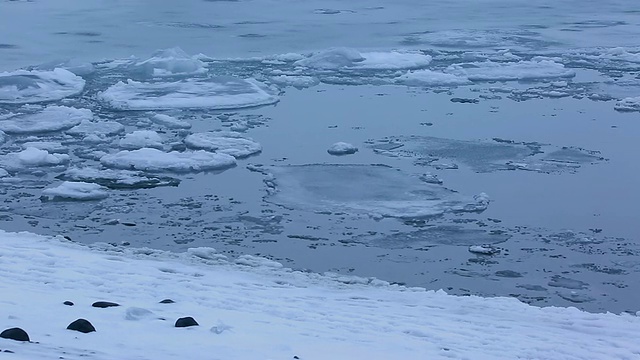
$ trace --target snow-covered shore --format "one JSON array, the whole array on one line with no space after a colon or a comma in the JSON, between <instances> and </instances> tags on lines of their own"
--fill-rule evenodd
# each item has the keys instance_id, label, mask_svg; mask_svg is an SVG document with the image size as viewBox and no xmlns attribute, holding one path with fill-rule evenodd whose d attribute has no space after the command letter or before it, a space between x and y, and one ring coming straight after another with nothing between
<instances>
[{"instance_id":1,"label":"snow-covered shore","mask_svg":"<svg viewBox=\"0 0 640 360\"><path fill-rule=\"evenodd\" d=\"M1 359L345 359L640 359L640 317L631 315L591 314L572 308L540 308L529 306L511 298L454 297L444 293L389 285L383 281L327 274L321 275L291 271L270 260L246 256L231 260L207 248L191 249L188 253L176 254L147 249L133 249L103 245L82 246L60 238L49 238L27 233L0 232L0 329L19 327L29 332L31 343L0 339ZM84 317L95 326L96 331L86 334L66 329L67 324ZM201 326L174 328L175 319L191 315ZM93 308L91 303L103 300L118 303L119 307ZM171 298L175 303L164 304L159 301ZM73 306L64 305L63 301L73 301Z\"/></svg>"}]
</instances>

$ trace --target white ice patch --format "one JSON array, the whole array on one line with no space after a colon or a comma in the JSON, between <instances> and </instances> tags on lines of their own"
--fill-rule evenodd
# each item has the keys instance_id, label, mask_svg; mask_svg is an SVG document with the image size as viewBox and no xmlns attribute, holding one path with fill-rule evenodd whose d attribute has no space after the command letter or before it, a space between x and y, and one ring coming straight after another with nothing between
<instances>
[{"instance_id":1,"label":"white ice patch","mask_svg":"<svg viewBox=\"0 0 640 360\"><path fill-rule=\"evenodd\" d=\"M71 96L79 94L83 90L85 83L84 79L67 70L57 68L51 71L25 70L19 70L11 72L4 72L0 73L0 103L11 104L23 104L59 100Z\"/></svg>"},{"instance_id":2,"label":"white ice patch","mask_svg":"<svg viewBox=\"0 0 640 360\"><path fill-rule=\"evenodd\" d=\"M116 135L124 132L125 130L123 125L117 122L109 121L88 121L84 120L78 125L66 131L67 134L74 136L82 137L95 136L99 139L103 139L108 136Z\"/></svg>"},{"instance_id":3,"label":"white ice patch","mask_svg":"<svg viewBox=\"0 0 640 360\"><path fill-rule=\"evenodd\" d=\"M0 168L0 178L6 177L10 175L8 171L3 168Z\"/></svg>"},{"instance_id":4,"label":"white ice patch","mask_svg":"<svg viewBox=\"0 0 640 360\"><path fill-rule=\"evenodd\" d=\"M4 143L6 140L6 135L1 129L0 131L0 144Z\"/></svg>"},{"instance_id":5,"label":"white ice patch","mask_svg":"<svg viewBox=\"0 0 640 360\"><path fill-rule=\"evenodd\" d=\"M191 124L187 122L168 115L162 114L156 114L151 117L151 122L152 121L158 125L163 126L170 129L187 129L191 128Z\"/></svg>"},{"instance_id":6,"label":"white ice patch","mask_svg":"<svg viewBox=\"0 0 640 360\"><path fill-rule=\"evenodd\" d=\"M91 111L87 109L80 109L63 106L48 106L41 111L34 113L17 115L4 120L0 121L0 130L10 134L21 134L40 133L60 131L69 129L79 124L83 121L87 121L92 119L93 115Z\"/></svg>"},{"instance_id":7,"label":"white ice patch","mask_svg":"<svg viewBox=\"0 0 640 360\"><path fill-rule=\"evenodd\" d=\"M358 150L358 148L351 144L343 142L338 142L329 147L330 148L326 151L332 155L347 155L356 153Z\"/></svg>"},{"instance_id":8,"label":"white ice patch","mask_svg":"<svg viewBox=\"0 0 640 360\"><path fill-rule=\"evenodd\" d=\"M70 159L69 155L65 154L52 154L45 150L38 149L33 147L30 147L20 152L8 154L3 157L2 162L6 164L7 166L15 168L26 167L53 166L68 163Z\"/></svg>"},{"instance_id":9,"label":"white ice patch","mask_svg":"<svg viewBox=\"0 0 640 360\"><path fill-rule=\"evenodd\" d=\"M640 97L629 97L621 100L617 102L614 106L615 110L619 111L626 112L640 111Z\"/></svg>"},{"instance_id":10,"label":"white ice patch","mask_svg":"<svg viewBox=\"0 0 640 360\"><path fill-rule=\"evenodd\" d=\"M81 201L100 200L108 197L108 193L105 188L97 184L82 182L72 182L66 181L56 187L46 189L42 191L42 195L50 200L77 200Z\"/></svg>"},{"instance_id":11,"label":"white ice patch","mask_svg":"<svg viewBox=\"0 0 640 360\"><path fill-rule=\"evenodd\" d=\"M428 65L432 60L431 56L423 54L419 52L400 51L380 52L369 52L361 53L355 49L347 48L333 48L315 54L307 58L296 61L293 65L322 69L337 69L344 68L390 70L395 69L411 69L424 67Z\"/></svg>"},{"instance_id":12,"label":"white ice patch","mask_svg":"<svg viewBox=\"0 0 640 360\"><path fill-rule=\"evenodd\" d=\"M280 263L263 257L254 256L250 255L241 255L236 259L235 263L238 264L253 267L279 268L281 268L284 266Z\"/></svg>"},{"instance_id":13,"label":"white ice patch","mask_svg":"<svg viewBox=\"0 0 640 360\"><path fill-rule=\"evenodd\" d=\"M451 65L446 70L447 72L458 76L465 77L473 81L504 81L527 80L536 80L573 77L575 76L575 71L568 69L562 64L549 60L532 60L506 63L486 61Z\"/></svg>"},{"instance_id":14,"label":"white ice patch","mask_svg":"<svg viewBox=\"0 0 640 360\"><path fill-rule=\"evenodd\" d=\"M244 138L240 133L221 131L223 132L215 132L195 133L186 137L184 141L188 147L196 149L202 149L230 155L236 158L244 158L258 153L262 151L261 145L249 138Z\"/></svg>"},{"instance_id":15,"label":"white ice patch","mask_svg":"<svg viewBox=\"0 0 640 360\"><path fill-rule=\"evenodd\" d=\"M205 63L197 58L190 56L179 47L156 51L149 59L136 63L134 67L149 76L160 77L182 75L193 75L202 74L207 71Z\"/></svg>"},{"instance_id":16,"label":"white ice patch","mask_svg":"<svg viewBox=\"0 0 640 360\"><path fill-rule=\"evenodd\" d=\"M123 110L160 110L184 108L188 109L205 108L216 110L225 109L235 109L272 104L278 102L278 97L269 93L262 84L252 79L242 79L231 77L216 77L207 79L192 79L174 82L148 83L129 80L125 83L121 81L110 87L105 91L99 94L100 99L116 109Z\"/></svg>"},{"instance_id":17,"label":"white ice patch","mask_svg":"<svg viewBox=\"0 0 640 360\"><path fill-rule=\"evenodd\" d=\"M152 148L143 148L138 150L128 151L121 151L115 154L104 155L99 161L105 166L113 168L158 172L166 171L175 172L197 172L211 170L220 170L235 166L236 162L234 157L226 154L213 153L201 150L197 151L179 152L173 151L168 153Z\"/></svg>"},{"instance_id":18,"label":"white ice patch","mask_svg":"<svg viewBox=\"0 0 640 360\"><path fill-rule=\"evenodd\" d=\"M68 169L56 178L69 181L87 182L96 183L103 186L114 189L149 188L161 186L178 186L179 180L168 177L164 177L148 176L141 172L127 170L99 169L88 167L73 167Z\"/></svg>"},{"instance_id":19,"label":"white ice patch","mask_svg":"<svg viewBox=\"0 0 640 360\"><path fill-rule=\"evenodd\" d=\"M435 86L455 86L471 84L471 81L465 76L460 76L452 74L423 69L423 70L408 71L406 74L400 76L395 79L396 82L410 86L422 86L426 87Z\"/></svg>"},{"instance_id":20,"label":"white ice patch","mask_svg":"<svg viewBox=\"0 0 640 360\"><path fill-rule=\"evenodd\" d=\"M69 149L63 145L59 142L51 141L29 141L31 142L26 142L22 144L23 149L32 148L43 150L54 153L65 153Z\"/></svg>"},{"instance_id":21,"label":"white ice patch","mask_svg":"<svg viewBox=\"0 0 640 360\"><path fill-rule=\"evenodd\" d=\"M274 76L270 78L271 82L279 86L292 86L300 89L314 86L319 84L319 80L316 78L311 76L295 75L280 75L278 76Z\"/></svg>"},{"instance_id":22,"label":"white ice patch","mask_svg":"<svg viewBox=\"0 0 640 360\"><path fill-rule=\"evenodd\" d=\"M154 131L150 130L140 130L130 133L126 134L124 138L119 141L119 146L122 148L128 149L130 150L144 148L153 148L162 149L163 147L162 139L158 133Z\"/></svg>"}]
</instances>

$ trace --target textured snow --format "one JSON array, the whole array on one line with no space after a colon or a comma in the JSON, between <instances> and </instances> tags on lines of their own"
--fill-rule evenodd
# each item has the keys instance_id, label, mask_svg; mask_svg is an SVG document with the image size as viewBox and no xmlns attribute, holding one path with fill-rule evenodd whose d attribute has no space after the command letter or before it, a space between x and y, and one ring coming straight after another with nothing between
<instances>
[{"instance_id":1,"label":"textured snow","mask_svg":"<svg viewBox=\"0 0 640 360\"><path fill-rule=\"evenodd\" d=\"M142 72L146 75L158 77L182 75L194 75L206 73L206 68L205 63L194 56L190 56L178 47L156 51L149 59L136 63L133 67Z\"/></svg>"},{"instance_id":2,"label":"textured snow","mask_svg":"<svg viewBox=\"0 0 640 360\"><path fill-rule=\"evenodd\" d=\"M87 121L93 119L93 115L91 111L87 109L80 109L63 106L49 106L35 113L16 115L5 120L0 121L0 130L10 134L22 134L39 133L60 131L69 129L79 124L83 121Z\"/></svg>"},{"instance_id":3,"label":"textured snow","mask_svg":"<svg viewBox=\"0 0 640 360\"><path fill-rule=\"evenodd\" d=\"M327 152L332 155L344 155L353 154L357 152L358 148L351 144L343 142L338 142L331 145L327 151Z\"/></svg>"},{"instance_id":4,"label":"textured snow","mask_svg":"<svg viewBox=\"0 0 640 360\"><path fill-rule=\"evenodd\" d=\"M19 104L34 103L58 100L71 96L79 94L84 88L85 82L82 78L65 69L57 68L51 71L25 70L19 70L11 72L0 72L0 103L11 104Z\"/></svg>"},{"instance_id":5,"label":"textured snow","mask_svg":"<svg viewBox=\"0 0 640 360\"><path fill-rule=\"evenodd\" d=\"M42 191L42 195L49 198L51 200L77 200L81 201L100 200L108 197L108 194L105 188L97 184L82 182L72 182L66 181L56 187L46 189Z\"/></svg>"},{"instance_id":6,"label":"textured snow","mask_svg":"<svg viewBox=\"0 0 640 360\"><path fill-rule=\"evenodd\" d=\"M278 102L278 97L267 92L263 85L252 79L242 79L231 77L216 77L207 79L192 79L173 82L166 82L154 83L129 80L125 83L119 82L98 95L100 99L116 109L123 110L160 110L186 108L233 109L251 107L272 104Z\"/></svg>"},{"instance_id":7,"label":"textured snow","mask_svg":"<svg viewBox=\"0 0 640 360\"><path fill-rule=\"evenodd\" d=\"M162 114L156 114L150 118L155 123L161 126L171 129L187 129L191 128L191 124L187 122L168 115Z\"/></svg>"},{"instance_id":8,"label":"textured snow","mask_svg":"<svg viewBox=\"0 0 640 360\"><path fill-rule=\"evenodd\" d=\"M234 157L230 155L218 153L212 153L204 150L183 152L179 152L173 151L168 153L152 148L143 148L137 150L127 151L129 150L121 151L115 154L111 154L103 156L100 161L104 166L122 169L158 172L166 171L173 172L195 172L211 170L220 170L235 166L236 162Z\"/></svg>"},{"instance_id":9,"label":"textured snow","mask_svg":"<svg viewBox=\"0 0 640 360\"><path fill-rule=\"evenodd\" d=\"M337 69L344 68L390 70L397 69L408 69L419 68L427 66L432 60L431 56L417 52L401 51L379 52L369 52L361 53L355 49L347 48L334 48L319 52L307 58L296 61L294 65L322 69Z\"/></svg>"},{"instance_id":10,"label":"textured snow","mask_svg":"<svg viewBox=\"0 0 640 360\"><path fill-rule=\"evenodd\" d=\"M115 248L109 245L82 246L60 238L48 238L26 233L0 232L0 272L3 315L0 319L0 328L20 327L27 331L32 341L28 344L0 338L0 348L14 353L3 353L7 359L76 360L88 358L98 360L125 359L294 359L474 359L603 360L634 359L640 357L640 318L632 315L596 314L582 312L574 308L532 307L512 298L459 297L417 288L407 288L372 279L333 274L319 275L288 270L269 260L246 256L238 258L239 265L221 258L209 259L198 256L202 251L175 254L147 249ZM87 318L96 328L96 333L84 334L64 329L76 318ZM176 318L193 316L201 326L180 329L173 326ZM105 309L92 308L91 303L100 300L117 302L122 306ZM165 297L174 300L174 304L159 304ZM74 301L74 306L62 305L65 300Z\"/></svg>"},{"instance_id":11,"label":"textured snow","mask_svg":"<svg viewBox=\"0 0 640 360\"><path fill-rule=\"evenodd\" d=\"M638 97L631 97L625 98L617 102L614 106L616 110L625 112L640 111L640 96Z\"/></svg>"},{"instance_id":12,"label":"textured snow","mask_svg":"<svg viewBox=\"0 0 640 360\"><path fill-rule=\"evenodd\" d=\"M138 149L147 147L152 148L162 149L163 147L162 139L158 133L154 131L150 130L138 130L131 133L126 134L119 142L119 147L127 149Z\"/></svg>"},{"instance_id":13,"label":"textured snow","mask_svg":"<svg viewBox=\"0 0 640 360\"><path fill-rule=\"evenodd\" d=\"M535 80L574 77L575 71L568 69L562 64L549 60L532 60L506 63L489 61L460 64L455 64L448 67L446 71L455 75L465 77L473 81L500 81L523 80Z\"/></svg>"},{"instance_id":14,"label":"textured snow","mask_svg":"<svg viewBox=\"0 0 640 360\"><path fill-rule=\"evenodd\" d=\"M232 132L206 132L204 133L195 133L186 137L184 141L188 147L196 149L202 149L230 155L236 158L244 158L258 153L262 151L261 145L249 138L242 137L241 134Z\"/></svg>"},{"instance_id":15,"label":"textured snow","mask_svg":"<svg viewBox=\"0 0 640 360\"><path fill-rule=\"evenodd\" d=\"M407 85L412 86L456 86L470 84L471 82L467 77L424 69L422 70L409 71L405 74L396 78L396 82Z\"/></svg>"}]
</instances>

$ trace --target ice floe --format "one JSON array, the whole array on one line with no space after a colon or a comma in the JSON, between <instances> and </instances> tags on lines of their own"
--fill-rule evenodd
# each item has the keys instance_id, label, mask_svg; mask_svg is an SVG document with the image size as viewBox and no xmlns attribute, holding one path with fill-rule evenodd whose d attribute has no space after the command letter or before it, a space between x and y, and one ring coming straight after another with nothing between
<instances>
[{"instance_id":1,"label":"ice floe","mask_svg":"<svg viewBox=\"0 0 640 360\"><path fill-rule=\"evenodd\" d=\"M358 148L351 144L343 142L337 142L330 146L328 150L327 151L329 154L338 156L341 155L347 155L356 153L358 150Z\"/></svg>"},{"instance_id":2,"label":"ice floe","mask_svg":"<svg viewBox=\"0 0 640 360\"><path fill-rule=\"evenodd\" d=\"M195 133L187 136L184 141L189 148L198 149L202 149L230 155L236 158L244 158L258 153L262 151L262 146L258 143L249 138L242 137L242 135L236 132L220 131L222 132L215 132Z\"/></svg>"},{"instance_id":3,"label":"ice floe","mask_svg":"<svg viewBox=\"0 0 640 360\"><path fill-rule=\"evenodd\" d=\"M29 141L21 144L24 149L31 148L29 147L47 151L53 153L66 153L69 149L60 142L52 141Z\"/></svg>"},{"instance_id":4,"label":"ice floe","mask_svg":"<svg viewBox=\"0 0 640 360\"><path fill-rule=\"evenodd\" d=\"M76 200L81 201L100 200L108 197L108 193L105 188L95 183L77 182L72 182L66 181L56 187L46 189L42 191L42 196L51 200Z\"/></svg>"},{"instance_id":5,"label":"ice floe","mask_svg":"<svg viewBox=\"0 0 640 360\"><path fill-rule=\"evenodd\" d=\"M165 114L155 114L150 118L152 122L156 123L158 125L163 126L169 129L187 129L191 128L191 124L187 122Z\"/></svg>"},{"instance_id":6,"label":"ice floe","mask_svg":"<svg viewBox=\"0 0 640 360\"><path fill-rule=\"evenodd\" d=\"M617 102L614 106L615 110L623 112L627 112L640 111L640 96L638 97L631 97L625 98Z\"/></svg>"},{"instance_id":7,"label":"ice floe","mask_svg":"<svg viewBox=\"0 0 640 360\"><path fill-rule=\"evenodd\" d=\"M70 135L79 137L96 136L99 138L104 139L105 137L112 136L123 133L125 130L124 126L118 122L112 121L93 121L83 120L80 124L72 128L65 131L66 133Z\"/></svg>"},{"instance_id":8,"label":"ice floe","mask_svg":"<svg viewBox=\"0 0 640 360\"><path fill-rule=\"evenodd\" d=\"M88 121L94 118L90 109L81 109L63 106L54 106L52 105L34 113L16 115L0 121L0 130L10 134L24 134L52 132L66 130L78 125L83 121Z\"/></svg>"},{"instance_id":9,"label":"ice floe","mask_svg":"<svg viewBox=\"0 0 640 360\"><path fill-rule=\"evenodd\" d=\"M108 188L115 189L129 189L152 188L162 186L178 186L181 180L171 177L164 177L152 175L148 175L138 171L106 169L99 169L87 167L80 168L76 167L72 167L56 177L62 180L80 182L86 182L95 183Z\"/></svg>"},{"instance_id":10,"label":"ice floe","mask_svg":"<svg viewBox=\"0 0 640 360\"><path fill-rule=\"evenodd\" d=\"M432 57L419 52L401 51L379 52L367 52L361 53L355 49L347 48L335 48L319 52L307 58L296 61L293 65L322 69L332 69L334 70L344 68L382 70L411 69L425 67L431 62Z\"/></svg>"},{"instance_id":11,"label":"ice floe","mask_svg":"<svg viewBox=\"0 0 640 360\"><path fill-rule=\"evenodd\" d=\"M465 197L441 186L425 183L414 177L406 175L396 169L383 165L347 165L314 164L309 165L269 167L266 171L270 174L265 180L270 194L267 201L288 207L318 211L360 213L375 217L420 218L440 215L446 212L480 212L486 209L489 203L487 195L483 194L473 197Z\"/></svg>"},{"instance_id":12,"label":"ice floe","mask_svg":"<svg viewBox=\"0 0 640 360\"><path fill-rule=\"evenodd\" d=\"M567 69L563 64L550 60L543 59L539 60L512 62L494 62L490 61L459 64L450 65L446 70L447 72L458 76L465 77L473 81L502 81L525 80L537 80L574 77L576 73L571 69Z\"/></svg>"},{"instance_id":13,"label":"ice floe","mask_svg":"<svg viewBox=\"0 0 640 360\"><path fill-rule=\"evenodd\" d=\"M21 104L34 103L58 100L81 93L85 84L85 80L69 71L61 68L57 68L51 71L28 70L19 70L11 72L4 72L0 73L0 103L11 104Z\"/></svg>"},{"instance_id":14,"label":"ice floe","mask_svg":"<svg viewBox=\"0 0 640 360\"><path fill-rule=\"evenodd\" d=\"M17 153L12 153L5 155L0 158L0 163L10 168L25 168L47 166L54 166L68 163L70 160L70 156L66 154L49 153L47 150L43 150L32 147L29 147L24 150Z\"/></svg>"},{"instance_id":15,"label":"ice floe","mask_svg":"<svg viewBox=\"0 0 640 360\"><path fill-rule=\"evenodd\" d=\"M158 172L168 171L169 172L197 172L211 170L222 170L235 166L236 162L234 157L230 155L219 153L214 153L202 150L182 152L173 151L168 153L154 148L143 148L130 151L126 150L113 154L109 154L102 157L100 161L104 166L112 168Z\"/></svg>"},{"instance_id":16,"label":"ice floe","mask_svg":"<svg viewBox=\"0 0 640 360\"><path fill-rule=\"evenodd\" d=\"M113 108L121 110L160 110L184 108L189 109L201 108L216 109L234 109L273 104L278 101L278 97L270 93L264 85L252 79L243 79L232 77L214 77L206 79L191 79L174 82L163 82L157 83L133 81L119 82L98 95L98 97Z\"/></svg>"},{"instance_id":17,"label":"ice floe","mask_svg":"<svg viewBox=\"0 0 640 360\"><path fill-rule=\"evenodd\" d=\"M206 73L206 64L195 56L189 55L181 49L176 47L157 51L149 58L143 61L137 62L133 67L138 71L142 72L146 75L155 77L196 75Z\"/></svg>"},{"instance_id":18,"label":"ice floe","mask_svg":"<svg viewBox=\"0 0 640 360\"><path fill-rule=\"evenodd\" d=\"M133 132L126 134L119 142L119 146L122 148L131 150L135 149L146 148L144 147L151 148L163 149L163 141L161 137L157 132L150 130L137 130Z\"/></svg>"},{"instance_id":19,"label":"ice floe","mask_svg":"<svg viewBox=\"0 0 640 360\"><path fill-rule=\"evenodd\" d=\"M284 75L273 76L269 78L270 82L271 82L279 86L292 86L300 89L314 86L319 84L319 80L315 77L302 75L286 75L282 74Z\"/></svg>"},{"instance_id":20,"label":"ice floe","mask_svg":"<svg viewBox=\"0 0 640 360\"><path fill-rule=\"evenodd\" d=\"M433 86L455 86L471 84L471 81L465 76L460 76L448 73L434 71L426 69L421 70L409 71L407 73L396 78L395 82L411 86L422 86L426 87Z\"/></svg>"}]
</instances>

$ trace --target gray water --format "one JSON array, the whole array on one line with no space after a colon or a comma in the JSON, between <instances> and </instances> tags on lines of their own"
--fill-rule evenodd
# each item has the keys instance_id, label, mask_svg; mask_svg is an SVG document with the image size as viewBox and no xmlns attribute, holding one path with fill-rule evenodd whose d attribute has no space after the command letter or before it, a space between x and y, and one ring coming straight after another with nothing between
<instances>
[{"instance_id":1,"label":"gray water","mask_svg":"<svg viewBox=\"0 0 640 360\"><path fill-rule=\"evenodd\" d=\"M0 178L0 229L62 235L83 243L101 241L120 246L150 247L178 251L197 246L211 246L229 255L252 254L269 257L297 269L378 277L389 281L464 295L513 296L532 305L574 306L590 311L637 311L640 298L640 245L638 239L639 170L637 158L640 127L638 111L616 111L618 100L640 96L640 55L635 40L639 34L640 7L631 1L590 2L580 1L457 1L431 5L416 1L377 2L285 1L135 1L56 1L0 1L0 69L33 68L47 70L61 66L74 71L88 82L80 94L45 103L92 110L102 133L96 143L68 129L46 132L9 133L0 142L0 164L10 175ZM167 171L139 173L150 182L124 187L104 179L83 180L108 186L109 198L97 201L51 201L41 197L43 189L58 185L71 166L104 169L99 157L120 151L120 139L135 130L155 130L163 137L163 151L185 151L184 139L191 133L231 128L263 145L261 153L237 160L237 166L225 170L182 173ZM98 95L121 80L133 79L151 84L211 79L221 76L257 79L279 103L252 108L122 111L104 102ZM541 56L573 74L512 79L472 79L467 84L416 85L400 81L409 68L361 68L342 57L335 68L299 67L293 57L271 57L276 54L321 52L337 46L387 53L395 49L434 57L431 62L416 69L451 73L487 61L500 65L537 63ZM204 71L161 78L136 65L158 50L178 46L190 56L203 52ZM26 141L55 141L61 148L49 152L68 154L70 162L55 166L28 166L12 161ZM359 147L356 154L336 157L327 153L327 147L341 140ZM149 121L157 113L167 114L192 125L188 128L172 128ZM16 112L37 112L40 108L0 103L0 124ZM491 256L469 252L470 245L491 245L497 252ZM114 121L125 126L109 133L104 122ZM278 80L283 74L307 83ZM433 174L443 183L426 182Z\"/></svg>"}]
</instances>

